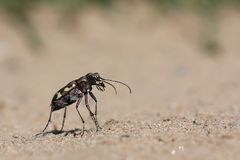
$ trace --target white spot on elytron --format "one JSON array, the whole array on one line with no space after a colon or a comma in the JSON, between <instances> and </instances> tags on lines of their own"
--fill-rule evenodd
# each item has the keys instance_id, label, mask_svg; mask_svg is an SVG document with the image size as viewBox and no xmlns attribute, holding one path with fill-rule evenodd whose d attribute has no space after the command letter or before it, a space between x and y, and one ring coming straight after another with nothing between
<instances>
[{"instance_id":1,"label":"white spot on elytron","mask_svg":"<svg viewBox=\"0 0 240 160\"><path fill-rule=\"evenodd\" d=\"M69 87L65 87L64 89L64 92L67 92L72 89L72 88L76 86L75 84L71 84L73 85Z\"/></svg>"},{"instance_id":2,"label":"white spot on elytron","mask_svg":"<svg viewBox=\"0 0 240 160\"><path fill-rule=\"evenodd\" d=\"M61 97L62 96L60 92L57 93L57 98Z\"/></svg>"},{"instance_id":3,"label":"white spot on elytron","mask_svg":"<svg viewBox=\"0 0 240 160\"><path fill-rule=\"evenodd\" d=\"M66 92L70 90L72 88L65 87L64 90Z\"/></svg>"}]
</instances>

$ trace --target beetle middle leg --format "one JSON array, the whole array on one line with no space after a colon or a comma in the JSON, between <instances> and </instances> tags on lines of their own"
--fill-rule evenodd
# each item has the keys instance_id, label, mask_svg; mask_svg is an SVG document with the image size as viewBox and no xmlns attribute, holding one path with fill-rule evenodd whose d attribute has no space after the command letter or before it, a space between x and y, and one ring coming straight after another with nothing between
<instances>
[{"instance_id":1,"label":"beetle middle leg","mask_svg":"<svg viewBox=\"0 0 240 160\"><path fill-rule=\"evenodd\" d=\"M88 101L88 93L86 93L84 94L85 98L85 103L86 107L88 110L92 119L93 120L96 127L96 131L99 131L97 130L101 129L93 113L90 109Z\"/></svg>"},{"instance_id":2,"label":"beetle middle leg","mask_svg":"<svg viewBox=\"0 0 240 160\"><path fill-rule=\"evenodd\" d=\"M81 136L83 136L85 129L85 125L84 127L85 122L78 109L78 107L80 104L82 100L83 96L84 95L80 95L79 99L77 101L76 105L76 109L81 120L83 125L82 132Z\"/></svg>"}]
</instances>

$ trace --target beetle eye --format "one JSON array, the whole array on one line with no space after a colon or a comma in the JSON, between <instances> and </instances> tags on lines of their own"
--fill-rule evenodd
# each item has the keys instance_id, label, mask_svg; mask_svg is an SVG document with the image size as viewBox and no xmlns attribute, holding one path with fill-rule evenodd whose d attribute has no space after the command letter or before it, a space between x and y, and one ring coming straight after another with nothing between
<instances>
[{"instance_id":1,"label":"beetle eye","mask_svg":"<svg viewBox=\"0 0 240 160\"><path fill-rule=\"evenodd\" d=\"M97 77L101 77L100 76L97 72L93 74Z\"/></svg>"}]
</instances>

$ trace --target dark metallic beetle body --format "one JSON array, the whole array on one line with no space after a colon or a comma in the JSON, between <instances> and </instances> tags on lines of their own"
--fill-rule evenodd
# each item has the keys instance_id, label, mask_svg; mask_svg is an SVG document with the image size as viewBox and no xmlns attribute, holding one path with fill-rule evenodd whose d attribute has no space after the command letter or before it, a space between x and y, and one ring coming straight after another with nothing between
<instances>
[{"instance_id":1,"label":"dark metallic beetle body","mask_svg":"<svg viewBox=\"0 0 240 160\"><path fill-rule=\"evenodd\" d=\"M49 119L42 133L45 131L51 119L52 112L65 108L61 131L63 129L66 115L66 111L67 107L68 106L76 102L76 108L79 115L82 121L83 125L83 129L82 136L84 132L84 121L78 109L79 104L80 104L84 96L85 98L85 104L90 113L90 115L96 126L97 130L101 129L102 128L98 125L97 116L97 100L93 93L91 92L92 90L92 86L96 86L97 90L104 91L105 89L105 83L109 85L114 88L115 92L117 93L115 86L108 82L110 81L120 83L128 87L131 94L131 88L127 85L124 83L119 81L101 78L99 74L97 73L88 73L88 74L78 79L72 81L55 93L50 104L51 108ZM88 102L88 94L95 102L95 113L93 113L90 109Z\"/></svg>"}]
</instances>

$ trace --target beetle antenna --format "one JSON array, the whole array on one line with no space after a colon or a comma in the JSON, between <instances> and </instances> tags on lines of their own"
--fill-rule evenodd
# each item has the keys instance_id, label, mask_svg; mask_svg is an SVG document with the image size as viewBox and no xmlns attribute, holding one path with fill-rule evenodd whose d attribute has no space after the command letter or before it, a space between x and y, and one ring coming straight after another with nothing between
<instances>
[{"instance_id":1,"label":"beetle antenna","mask_svg":"<svg viewBox=\"0 0 240 160\"><path fill-rule=\"evenodd\" d=\"M129 89L130 93L132 92L130 87L126 84L120 81L108 79L101 78L105 81L110 81L122 84L123 85L124 85Z\"/></svg>"},{"instance_id":2,"label":"beetle antenna","mask_svg":"<svg viewBox=\"0 0 240 160\"><path fill-rule=\"evenodd\" d=\"M114 90L117 95L117 90L115 86L112 84L106 81L102 81L105 83L111 86Z\"/></svg>"}]
</instances>

